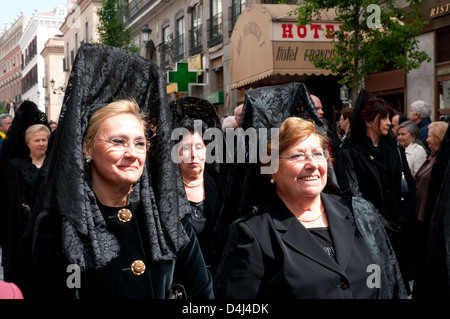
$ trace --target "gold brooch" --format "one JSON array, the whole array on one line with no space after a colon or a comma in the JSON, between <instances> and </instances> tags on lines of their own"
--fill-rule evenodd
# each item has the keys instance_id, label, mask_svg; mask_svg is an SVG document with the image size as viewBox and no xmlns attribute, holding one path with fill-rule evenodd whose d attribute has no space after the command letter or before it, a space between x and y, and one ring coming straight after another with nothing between
<instances>
[{"instance_id":1,"label":"gold brooch","mask_svg":"<svg viewBox=\"0 0 450 319\"><path fill-rule=\"evenodd\" d=\"M125 208L118 210L117 216L120 221L125 223L130 221L132 217L132 214L130 210Z\"/></svg>"},{"instance_id":2,"label":"gold brooch","mask_svg":"<svg viewBox=\"0 0 450 319\"><path fill-rule=\"evenodd\" d=\"M138 276L143 274L145 271L146 267L145 263L141 260L135 260L131 265L131 272L132 270L133 274L138 275Z\"/></svg>"}]
</instances>

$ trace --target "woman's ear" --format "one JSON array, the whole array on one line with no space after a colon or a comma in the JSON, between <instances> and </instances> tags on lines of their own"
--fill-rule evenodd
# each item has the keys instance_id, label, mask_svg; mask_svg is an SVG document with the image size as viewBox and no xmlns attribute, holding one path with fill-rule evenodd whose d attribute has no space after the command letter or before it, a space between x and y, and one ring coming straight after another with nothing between
<instances>
[{"instance_id":1,"label":"woman's ear","mask_svg":"<svg viewBox=\"0 0 450 319\"><path fill-rule=\"evenodd\" d=\"M89 158L93 158L91 157L90 146L87 144L89 143L83 142L83 155L84 159Z\"/></svg>"}]
</instances>

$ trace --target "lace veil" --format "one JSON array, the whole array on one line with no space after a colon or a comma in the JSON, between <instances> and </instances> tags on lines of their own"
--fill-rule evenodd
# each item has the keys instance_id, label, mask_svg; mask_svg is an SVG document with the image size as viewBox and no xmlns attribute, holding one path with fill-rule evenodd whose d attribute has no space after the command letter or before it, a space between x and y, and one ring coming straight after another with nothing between
<instances>
[{"instance_id":1,"label":"lace veil","mask_svg":"<svg viewBox=\"0 0 450 319\"><path fill-rule=\"evenodd\" d=\"M152 145L142 177L134 186L130 201L142 210L151 253L149 261L158 261L174 259L176 252L189 240L180 220L189 210L189 205L183 193L179 169L170 156L173 143L170 138L172 117L168 105L165 82L160 69L156 64L136 54L117 48L96 44L84 44L78 51L68 82L52 150L48 164L48 174L40 193L37 205L39 214L60 214L62 218L62 242L64 254L70 263L78 264L81 269L102 267L119 254L120 248L114 235L106 229L106 225L97 203L84 167L82 142L90 116L97 110L114 100L131 98L135 99L148 117L156 120L157 130L151 141Z\"/></svg>"}]
</instances>

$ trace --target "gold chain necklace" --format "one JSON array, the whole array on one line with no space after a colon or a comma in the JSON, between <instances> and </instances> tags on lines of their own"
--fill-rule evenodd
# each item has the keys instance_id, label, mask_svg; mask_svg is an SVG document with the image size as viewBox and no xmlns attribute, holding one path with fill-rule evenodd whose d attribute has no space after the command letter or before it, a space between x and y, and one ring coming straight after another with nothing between
<instances>
[{"instance_id":1,"label":"gold chain necklace","mask_svg":"<svg viewBox=\"0 0 450 319\"><path fill-rule=\"evenodd\" d=\"M203 183L203 178L199 183L194 185L190 185L183 180L184 185L189 188L195 188L199 186Z\"/></svg>"},{"instance_id":2,"label":"gold chain necklace","mask_svg":"<svg viewBox=\"0 0 450 319\"><path fill-rule=\"evenodd\" d=\"M315 221L322 217L323 214L325 210L324 208L319 215L318 217L308 220L305 220L298 217L297 218L300 222L304 222L306 223Z\"/></svg>"}]
</instances>

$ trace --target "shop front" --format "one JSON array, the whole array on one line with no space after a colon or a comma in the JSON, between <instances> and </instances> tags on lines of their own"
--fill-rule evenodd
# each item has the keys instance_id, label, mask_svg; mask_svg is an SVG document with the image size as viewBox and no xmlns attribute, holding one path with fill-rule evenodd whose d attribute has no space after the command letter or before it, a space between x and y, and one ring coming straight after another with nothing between
<instances>
[{"instance_id":1,"label":"shop front","mask_svg":"<svg viewBox=\"0 0 450 319\"><path fill-rule=\"evenodd\" d=\"M424 6L424 10L430 22L426 27L428 31L435 32L435 64L435 116L435 120L441 119L450 118L450 1L428 0Z\"/></svg>"}]
</instances>

